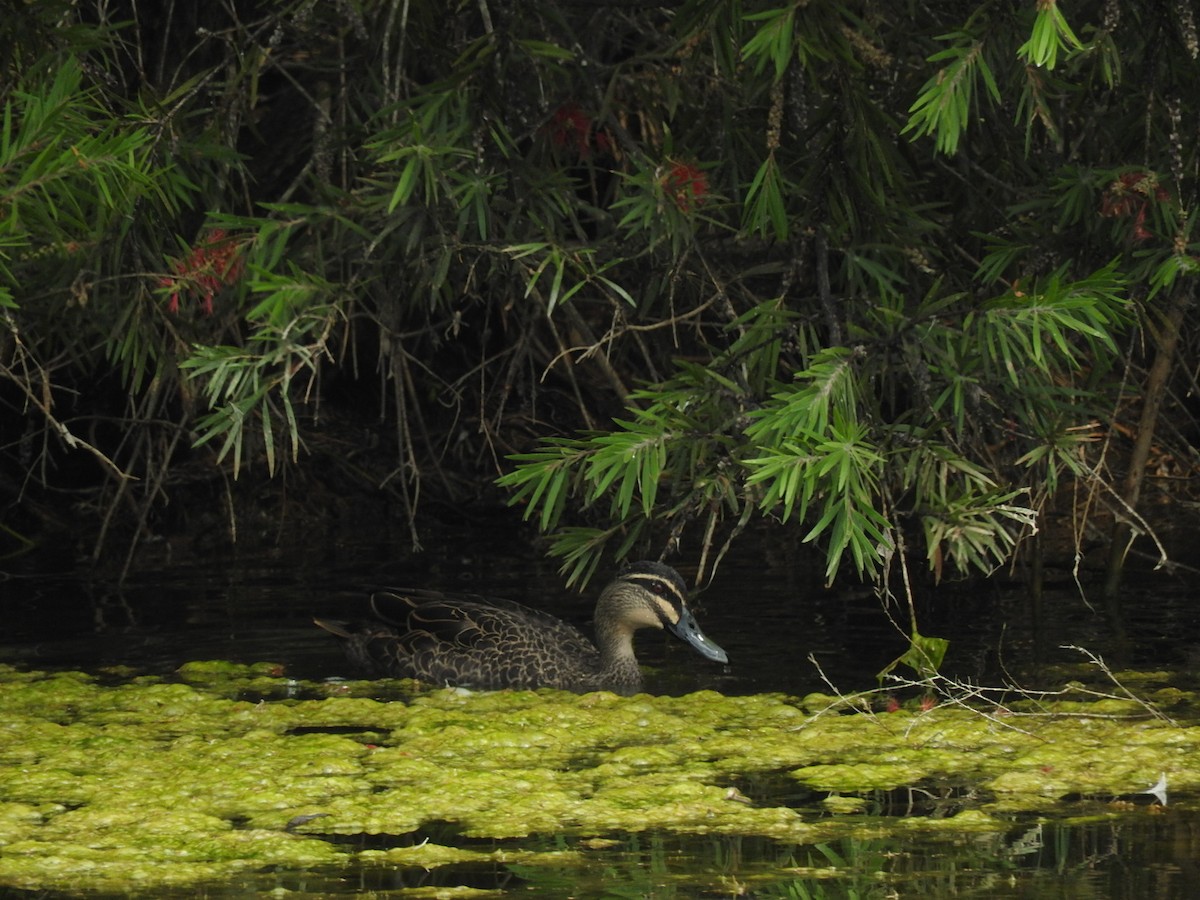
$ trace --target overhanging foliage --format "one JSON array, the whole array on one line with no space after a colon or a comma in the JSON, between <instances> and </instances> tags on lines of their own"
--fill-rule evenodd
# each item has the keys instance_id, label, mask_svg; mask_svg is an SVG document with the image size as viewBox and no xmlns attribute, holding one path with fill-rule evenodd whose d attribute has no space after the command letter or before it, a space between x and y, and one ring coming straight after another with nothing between
<instances>
[{"instance_id":1,"label":"overhanging foliage","mask_svg":"<svg viewBox=\"0 0 1200 900\"><path fill-rule=\"evenodd\" d=\"M1196 198L1196 31L1187 4L1136 7L1117 3L751 3L699 0L660 6L600 3L232 2L197 8L168 3L27 5L9 24L0 173L0 297L7 327L0 348L4 484L18 498L54 489L62 449L86 446L105 467L98 509L134 508L140 535L183 460L234 475L257 461L270 473L323 449L318 414L331 374L371 397L394 430L382 483L415 524L422 493L494 476L553 539L573 582L585 582L607 549L619 556L684 542L706 571L754 516L777 518L822 552L830 581L844 569L883 582L894 559L918 550L934 573L987 571L1008 559L1066 473L1107 485L1112 478L1092 449L1140 376L1132 335L1166 298L1191 295L1197 265L1189 212Z\"/></svg>"}]
</instances>

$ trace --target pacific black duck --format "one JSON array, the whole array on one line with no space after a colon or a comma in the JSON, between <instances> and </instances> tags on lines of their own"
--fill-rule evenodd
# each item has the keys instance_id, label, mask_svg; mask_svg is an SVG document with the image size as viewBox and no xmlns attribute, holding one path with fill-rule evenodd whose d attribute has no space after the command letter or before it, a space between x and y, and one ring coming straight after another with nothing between
<instances>
[{"instance_id":1,"label":"pacific black duck","mask_svg":"<svg viewBox=\"0 0 1200 900\"><path fill-rule=\"evenodd\" d=\"M609 690L629 694L641 688L642 678L633 649L633 633L640 628L666 628L708 659L725 664L728 658L724 651L704 635L685 602L686 586L679 573L665 564L645 561L631 564L601 591L594 613L595 645L575 628L550 614L509 601L479 598L457 599L427 591L383 592L373 595L371 604L380 621L358 626L318 618L315 623L343 639L348 657L359 668L381 675L415 678L429 683L487 689L553 687L579 692Z\"/></svg>"}]
</instances>

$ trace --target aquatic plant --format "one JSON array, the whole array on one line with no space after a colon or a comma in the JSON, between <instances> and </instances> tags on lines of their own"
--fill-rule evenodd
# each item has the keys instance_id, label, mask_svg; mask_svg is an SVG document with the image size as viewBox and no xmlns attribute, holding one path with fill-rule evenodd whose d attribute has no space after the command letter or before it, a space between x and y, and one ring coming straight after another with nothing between
<instances>
[{"instance_id":1,"label":"aquatic plant","mask_svg":"<svg viewBox=\"0 0 1200 900\"><path fill-rule=\"evenodd\" d=\"M1109 795L1142 789L1165 770L1176 790L1195 791L1200 781L1190 761L1200 749L1200 726L1147 714L1148 704L1188 710L1193 700L1177 691L1153 690L1142 700L1088 699L1082 689L974 709L965 704L872 713L856 698L768 695L726 697L710 692L668 697L509 691L477 694L453 690L418 692L399 682L381 703L382 683L297 683L274 667L192 662L172 680L146 676L106 681L76 672L0 672L0 886L31 890L156 891L177 886L226 883L265 869L335 873L350 867L450 867L472 860L501 865L583 868L612 835L744 835L809 848L871 834L1005 833L1025 813L1050 814L1068 793ZM883 796L892 789L950 794L949 813L913 818L889 816ZM809 799L781 801L781 782ZM1120 816L1121 808L1095 806L1089 815Z\"/></svg>"}]
</instances>

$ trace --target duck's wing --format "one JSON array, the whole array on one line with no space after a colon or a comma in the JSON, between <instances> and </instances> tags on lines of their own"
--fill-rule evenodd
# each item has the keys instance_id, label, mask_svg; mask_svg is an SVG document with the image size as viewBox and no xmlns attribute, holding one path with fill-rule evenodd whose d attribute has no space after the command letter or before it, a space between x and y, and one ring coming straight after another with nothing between
<instances>
[{"instance_id":1,"label":"duck's wing","mask_svg":"<svg viewBox=\"0 0 1200 900\"><path fill-rule=\"evenodd\" d=\"M581 632L550 614L511 601L455 596L417 590L377 592L372 598L372 606L381 622L355 628L343 627L351 660L366 668L401 677L411 677L434 684L453 684L488 688L553 686L570 687L599 667L599 651Z\"/></svg>"},{"instance_id":2,"label":"duck's wing","mask_svg":"<svg viewBox=\"0 0 1200 900\"><path fill-rule=\"evenodd\" d=\"M535 633L545 636L568 653L596 653L596 647L581 631L550 613L512 601L471 594L451 594L425 590L377 591L371 598L372 609L380 620L403 630L426 633L439 639L465 646L476 646L483 642L519 642Z\"/></svg>"},{"instance_id":3,"label":"duck's wing","mask_svg":"<svg viewBox=\"0 0 1200 900\"><path fill-rule=\"evenodd\" d=\"M396 635L408 644L435 642L466 647L475 646L497 627L484 613L486 607L477 602L452 599L436 592L416 591L394 592L388 591L375 593L371 599L372 609L381 621L397 629Z\"/></svg>"}]
</instances>

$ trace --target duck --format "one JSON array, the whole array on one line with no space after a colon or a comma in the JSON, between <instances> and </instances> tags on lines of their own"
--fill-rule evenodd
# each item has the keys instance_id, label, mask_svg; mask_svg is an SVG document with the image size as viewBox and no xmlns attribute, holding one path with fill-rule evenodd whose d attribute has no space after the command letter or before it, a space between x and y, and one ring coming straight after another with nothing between
<instances>
[{"instance_id":1,"label":"duck","mask_svg":"<svg viewBox=\"0 0 1200 900\"><path fill-rule=\"evenodd\" d=\"M511 601L478 597L458 598L427 590L379 591L371 597L372 608L379 620L359 625L328 619L314 619L317 625L341 639L350 662L357 668L378 676L416 679L434 685L488 690L554 688L581 693L604 690L626 695L638 692L644 683L632 644L635 632L644 628L666 629L711 662L728 663L727 653L703 633L686 602L686 583L674 568L656 561L641 561L628 565L600 592L594 612L594 643L576 628L549 613Z\"/></svg>"}]
</instances>

